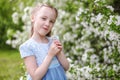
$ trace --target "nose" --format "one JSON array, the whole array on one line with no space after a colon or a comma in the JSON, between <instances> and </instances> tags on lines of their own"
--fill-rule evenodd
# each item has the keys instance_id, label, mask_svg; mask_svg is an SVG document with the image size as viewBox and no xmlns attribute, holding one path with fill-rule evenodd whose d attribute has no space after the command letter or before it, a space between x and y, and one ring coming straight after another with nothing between
<instances>
[{"instance_id":1,"label":"nose","mask_svg":"<svg viewBox=\"0 0 120 80\"><path fill-rule=\"evenodd\" d=\"M45 23L46 26L49 26L50 24L51 23L47 20Z\"/></svg>"}]
</instances>

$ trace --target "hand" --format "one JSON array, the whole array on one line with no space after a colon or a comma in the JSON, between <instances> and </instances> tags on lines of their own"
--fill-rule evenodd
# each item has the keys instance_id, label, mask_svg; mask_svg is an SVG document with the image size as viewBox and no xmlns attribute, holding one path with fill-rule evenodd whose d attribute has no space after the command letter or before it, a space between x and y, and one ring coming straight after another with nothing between
<instances>
[{"instance_id":1,"label":"hand","mask_svg":"<svg viewBox=\"0 0 120 80\"><path fill-rule=\"evenodd\" d=\"M62 48L62 46L59 40L54 40L51 45L49 49L48 54L53 57L61 52Z\"/></svg>"},{"instance_id":2,"label":"hand","mask_svg":"<svg viewBox=\"0 0 120 80\"><path fill-rule=\"evenodd\" d=\"M62 45L59 40L55 40L54 42L57 46L58 50L59 48L61 52L62 48Z\"/></svg>"}]
</instances>

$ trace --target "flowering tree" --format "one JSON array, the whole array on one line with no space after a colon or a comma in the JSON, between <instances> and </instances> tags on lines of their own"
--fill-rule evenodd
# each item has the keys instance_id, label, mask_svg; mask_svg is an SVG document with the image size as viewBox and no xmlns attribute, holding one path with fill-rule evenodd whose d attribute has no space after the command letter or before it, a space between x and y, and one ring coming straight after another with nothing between
<instances>
[{"instance_id":1,"label":"flowering tree","mask_svg":"<svg viewBox=\"0 0 120 80\"><path fill-rule=\"evenodd\" d=\"M62 39L63 37L63 41L66 52L71 59L72 59L75 66L71 67L71 74L72 72L75 76L74 75L73 79L87 79L91 80L96 79L119 79L120 63L119 64L120 59L118 57L120 54L120 38L119 40L120 34L119 36L120 30L120 16L114 14L114 8L112 8L112 6L107 5L107 3L103 0L96 0L92 2L89 2L89 0L83 1L81 0L81 2L69 2L67 3L71 5L67 5L67 7L73 6L71 7L73 8L67 11L60 11L66 15L60 15L63 16L59 21L58 25L56 26L59 26L59 29L57 30L58 27L55 27L56 35L57 33L62 34L61 37ZM80 76L76 78L76 75ZM69 12L72 10L73 10L73 12ZM61 23L60 27L59 24L59 23ZM76 64L79 64L77 67ZM61 30L61 32L59 31L58 30ZM77 9L76 7L77 5Z\"/></svg>"},{"instance_id":2,"label":"flowering tree","mask_svg":"<svg viewBox=\"0 0 120 80\"><path fill-rule=\"evenodd\" d=\"M70 68L67 74L69 80L108 80L112 79L115 80L119 80L120 76L120 57L119 59L120 53L120 17L119 15L114 13L114 9L112 6L108 5L107 1L103 0L79 0L77 1L69 0L58 1L59 5L55 3L51 2L55 0L50 0L49 2L53 5L55 5L59 10L59 15L54 28L53 29L53 35L59 35L61 42L63 43L64 49L65 54L69 57L68 59L71 63ZM27 36L23 36L29 33L30 28L30 24L29 15L31 7L25 7L24 10L23 16L21 16L24 23L23 30L22 32L18 31L16 31L15 35L12 36L16 38L15 40L9 40L6 42L10 44L14 43L12 47L16 47L27 39ZM21 14L16 12L13 15L19 14ZM47 0L44 1L47 2ZM14 21L14 16L13 19Z\"/></svg>"}]
</instances>

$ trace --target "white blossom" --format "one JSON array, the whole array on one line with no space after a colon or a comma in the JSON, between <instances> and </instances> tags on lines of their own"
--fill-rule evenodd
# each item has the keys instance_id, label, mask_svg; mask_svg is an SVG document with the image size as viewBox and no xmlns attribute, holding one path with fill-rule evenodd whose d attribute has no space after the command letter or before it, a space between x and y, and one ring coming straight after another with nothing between
<instances>
[{"instance_id":1,"label":"white blossom","mask_svg":"<svg viewBox=\"0 0 120 80\"><path fill-rule=\"evenodd\" d=\"M91 17L91 20L89 21L94 22L96 21L96 18L95 17Z\"/></svg>"},{"instance_id":2,"label":"white blossom","mask_svg":"<svg viewBox=\"0 0 120 80\"><path fill-rule=\"evenodd\" d=\"M109 17L107 24L110 25L112 24L114 16L112 15L110 15L110 19Z\"/></svg>"},{"instance_id":3,"label":"white blossom","mask_svg":"<svg viewBox=\"0 0 120 80\"><path fill-rule=\"evenodd\" d=\"M95 0L94 3L96 3L100 1L101 0Z\"/></svg>"},{"instance_id":4,"label":"white blossom","mask_svg":"<svg viewBox=\"0 0 120 80\"><path fill-rule=\"evenodd\" d=\"M115 63L113 66L113 70L117 72L119 69L119 68Z\"/></svg>"},{"instance_id":5,"label":"white blossom","mask_svg":"<svg viewBox=\"0 0 120 80\"><path fill-rule=\"evenodd\" d=\"M114 8L111 6L106 6L106 8L111 9L109 10L114 11Z\"/></svg>"},{"instance_id":6,"label":"white blossom","mask_svg":"<svg viewBox=\"0 0 120 80\"><path fill-rule=\"evenodd\" d=\"M101 23L101 18L102 20L103 16L100 12L96 17L96 21L100 23Z\"/></svg>"},{"instance_id":7,"label":"white blossom","mask_svg":"<svg viewBox=\"0 0 120 80\"><path fill-rule=\"evenodd\" d=\"M73 61L69 58L66 59L71 63Z\"/></svg>"},{"instance_id":8,"label":"white blossom","mask_svg":"<svg viewBox=\"0 0 120 80\"><path fill-rule=\"evenodd\" d=\"M98 56L94 54L90 56L90 61L93 65L93 63L97 63L99 60Z\"/></svg>"},{"instance_id":9,"label":"white blossom","mask_svg":"<svg viewBox=\"0 0 120 80\"><path fill-rule=\"evenodd\" d=\"M115 16L116 20L117 18L116 25L119 26L120 26L120 16Z\"/></svg>"},{"instance_id":10,"label":"white blossom","mask_svg":"<svg viewBox=\"0 0 120 80\"><path fill-rule=\"evenodd\" d=\"M7 40L6 43L6 44L10 45L11 44L11 40Z\"/></svg>"},{"instance_id":11,"label":"white blossom","mask_svg":"<svg viewBox=\"0 0 120 80\"><path fill-rule=\"evenodd\" d=\"M18 12L14 12L12 15L12 19L15 24L18 24L19 20L18 22L19 19L19 15Z\"/></svg>"},{"instance_id":12,"label":"white blossom","mask_svg":"<svg viewBox=\"0 0 120 80\"><path fill-rule=\"evenodd\" d=\"M81 67L80 72L82 72L81 76L82 74L85 78L89 79L93 76L89 73L93 70L88 66L86 66L82 68Z\"/></svg>"},{"instance_id":13,"label":"white blossom","mask_svg":"<svg viewBox=\"0 0 120 80\"><path fill-rule=\"evenodd\" d=\"M23 76L22 75L19 79L19 80L23 80Z\"/></svg>"},{"instance_id":14,"label":"white blossom","mask_svg":"<svg viewBox=\"0 0 120 80\"><path fill-rule=\"evenodd\" d=\"M83 8L79 8L77 16L78 15L79 17L82 13L83 12L84 12Z\"/></svg>"},{"instance_id":15,"label":"white blossom","mask_svg":"<svg viewBox=\"0 0 120 80\"><path fill-rule=\"evenodd\" d=\"M87 57L88 57L87 53L86 53L82 55L82 61L86 62L87 61Z\"/></svg>"}]
</instances>

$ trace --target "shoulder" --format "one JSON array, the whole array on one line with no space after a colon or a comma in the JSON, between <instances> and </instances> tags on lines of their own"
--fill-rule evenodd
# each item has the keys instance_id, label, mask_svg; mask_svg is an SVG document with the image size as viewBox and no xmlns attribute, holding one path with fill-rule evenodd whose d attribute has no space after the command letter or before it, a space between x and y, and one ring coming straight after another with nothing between
<instances>
[{"instance_id":1,"label":"shoulder","mask_svg":"<svg viewBox=\"0 0 120 80\"><path fill-rule=\"evenodd\" d=\"M34 55L33 50L34 46L33 48L33 41L30 39L24 42L24 43L19 46L19 50L22 58L26 57L27 56Z\"/></svg>"},{"instance_id":2,"label":"shoulder","mask_svg":"<svg viewBox=\"0 0 120 80\"><path fill-rule=\"evenodd\" d=\"M53 40L52 37L47 37L48 40L51 41Z\"/></svg>"},{"instance_id":3,"label":"shoulder","mask_svg":"<svg viewBox=\"0 0 120 80\"><path fill-rule=\"evenodd\" d=\"M32 39L29 39L23 43L19 46L19 50L21 48L28 48L32 47L33 42Z\"/></svg>"},{"instance_id":4,"label":"shoulder","mask_svg":"<svg viewBox=\"0 0 120 80\"><path fill-rule=\"evenodd\" d=\"M48 41L49 41L48 44L50 46L53 40L52 37L47 37Z\"/></svg>"},{"instance_id":5,"label":"shoulder","mask_svg":"<svg viewBox=\"0 0 120 80\"><path fill-rule=\"evenodd\" d=\"M21 44L20 46L29 46L32 41L30 40L32 39L28 39L28 40Z\"/></svg>"}]
</instances>

